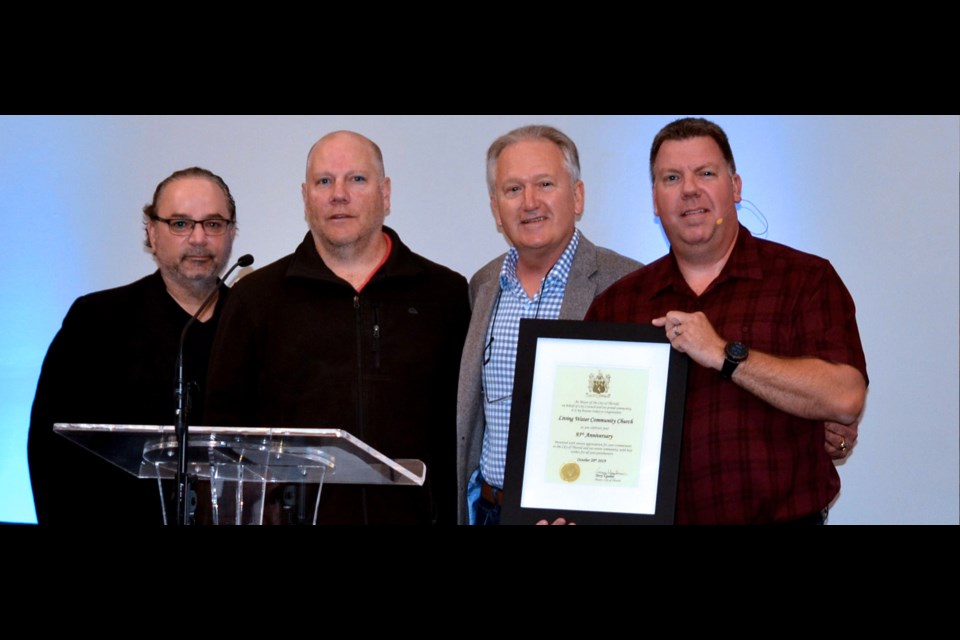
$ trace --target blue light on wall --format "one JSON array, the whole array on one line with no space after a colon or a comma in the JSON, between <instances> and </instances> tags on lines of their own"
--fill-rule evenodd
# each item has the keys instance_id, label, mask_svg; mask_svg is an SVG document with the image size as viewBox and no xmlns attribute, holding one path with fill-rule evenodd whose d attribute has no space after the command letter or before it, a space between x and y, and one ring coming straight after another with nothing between
<instances>
[{"instance_id":1,"label":"blue light on wall","mask_svg":"<svg viewBox=\"0 0 960 640\"><path fill-rule=\"evenodd\" d=\"M98 159L90 150L98 148L90 126L94 119L20 116L0 117L0 219L5 224L0 239L2 262L0 269L0 299L4 300L0 322L0 487L0 522L36 522L27 467L26 448L30 411L42 359L70 304L89 279L85 254L94 214L83 210L97 170L90 168Z\"/></svg>"}]
</instances>

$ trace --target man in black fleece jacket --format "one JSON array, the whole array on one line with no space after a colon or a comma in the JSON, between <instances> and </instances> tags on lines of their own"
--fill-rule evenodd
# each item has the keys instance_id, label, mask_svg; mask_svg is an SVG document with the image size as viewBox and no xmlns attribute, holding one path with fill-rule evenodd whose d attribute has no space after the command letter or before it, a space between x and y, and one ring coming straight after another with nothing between
<instances>
[{"instance_id":1,"label":"man in black fleece jacket","mask_svg":"<svg viewBox=\"0 0 960 640\"><path fill-rule=\"evenodd\" d=\"M338 131L319 139L310 150L302 193L309 232L295 252L247 276L235 286L217 332L208 383L207 412L208 424L344 429L391 458L416 458L425 462L428 470L424 487L325 484L317 522L345 524L455 523L455 422L457 378L462 347L470 315L465 277L413 253L383 221L390 208L390 179L385 176L381 151L372 141L354 132ZM264 513L276 515L281 492L274 488Z\"/></svg>"}]
</instances>

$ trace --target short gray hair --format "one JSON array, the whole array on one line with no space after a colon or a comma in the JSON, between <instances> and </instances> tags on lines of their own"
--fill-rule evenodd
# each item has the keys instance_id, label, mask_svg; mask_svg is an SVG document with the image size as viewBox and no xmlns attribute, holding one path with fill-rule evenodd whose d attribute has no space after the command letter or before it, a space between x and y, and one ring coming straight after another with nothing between
<instances>
[{"instance_id":1,"label":"short gray hair","mask_svg":"<svg viewBox=\"0 0 960 640\"><path fill-rule=\"evenodd\" d=\"M495 188L495 177L497 161L502 153L508 146L522 140L535 139L547 140L556 144L563 154L565 167L570 177L572 187L581 177L579 154L575 143L563 132L549 125L528 125L513 130L497 138L490 146L487 153L487 181L489 193L493 195Z\"/></svg>"}]
</instances>

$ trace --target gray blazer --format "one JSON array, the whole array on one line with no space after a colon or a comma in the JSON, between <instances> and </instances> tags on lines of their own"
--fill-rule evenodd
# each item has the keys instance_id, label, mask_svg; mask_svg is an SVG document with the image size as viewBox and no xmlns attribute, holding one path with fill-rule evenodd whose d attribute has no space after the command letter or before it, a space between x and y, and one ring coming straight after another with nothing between
<instances>
[{"instance_id":1,"label":"gray blazer","mask_svg":"<svg viewBox=\"0 0 960 640\"><path fill-rule=\"evenodd\" d=\"M458 523L467 524L466 488L470 476L479 464L484 426L481 378L484 343L499 285L499 277L505 254L488 263L471 278L469 291L472 314L462 356L459 378L457 414L457 469L458 491ZM560 319L582 320L595 297L619 279L644 265L605 248L598 247L582 236L573 260L560 313Z\"/></svg>"}]
</instances>

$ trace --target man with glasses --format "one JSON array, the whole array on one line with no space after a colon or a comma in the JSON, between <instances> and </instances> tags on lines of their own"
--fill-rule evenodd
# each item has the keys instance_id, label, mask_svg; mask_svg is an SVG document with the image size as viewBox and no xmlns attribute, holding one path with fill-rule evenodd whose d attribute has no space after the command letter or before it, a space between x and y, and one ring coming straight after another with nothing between
<instances>
[{"instance_id":1,"label":"man with glasses","mask_svg":"<svg viewBox=\"0 0 960 640\"><path fill-rule=\"evenodd\" d=\"M212 292L217 291L215 302L209 305L186 337L184 363L186 380L196 383L190 422L202 423L202 395L215 326L228 289L217 280L229 260L236 231L235 201L223 179L206 169L194 167L175 172L157 186L151 203L143 208L147 248L159 266L157 272L125 286L82 296L71 307L44 360L32 411L28 445L30 473L39 524L88 525L134 525L163 523L156 483L137 479L51 431L55 422L168 425L175 422L175 363L182 329Z\"/></svg>"},{"instance_id":2,"label":"man with glasses","mask_svg":"<svg viewBox=\"0 0 960 640\"><path fill-rule=\"evenodd\" d=\"M596 295L642 264L591 243L574 227L584 211L585 196L576 144L566 135L551 126L522 126L495 140L487 152L487 178L491 208L497 225L513 248L481 268L470 281L472 316L461 363L457 415L458 449L457 465L459 522L475 524L498 524L500 511L520 318L581 320Z\"/></svg>"}]
</instances>

